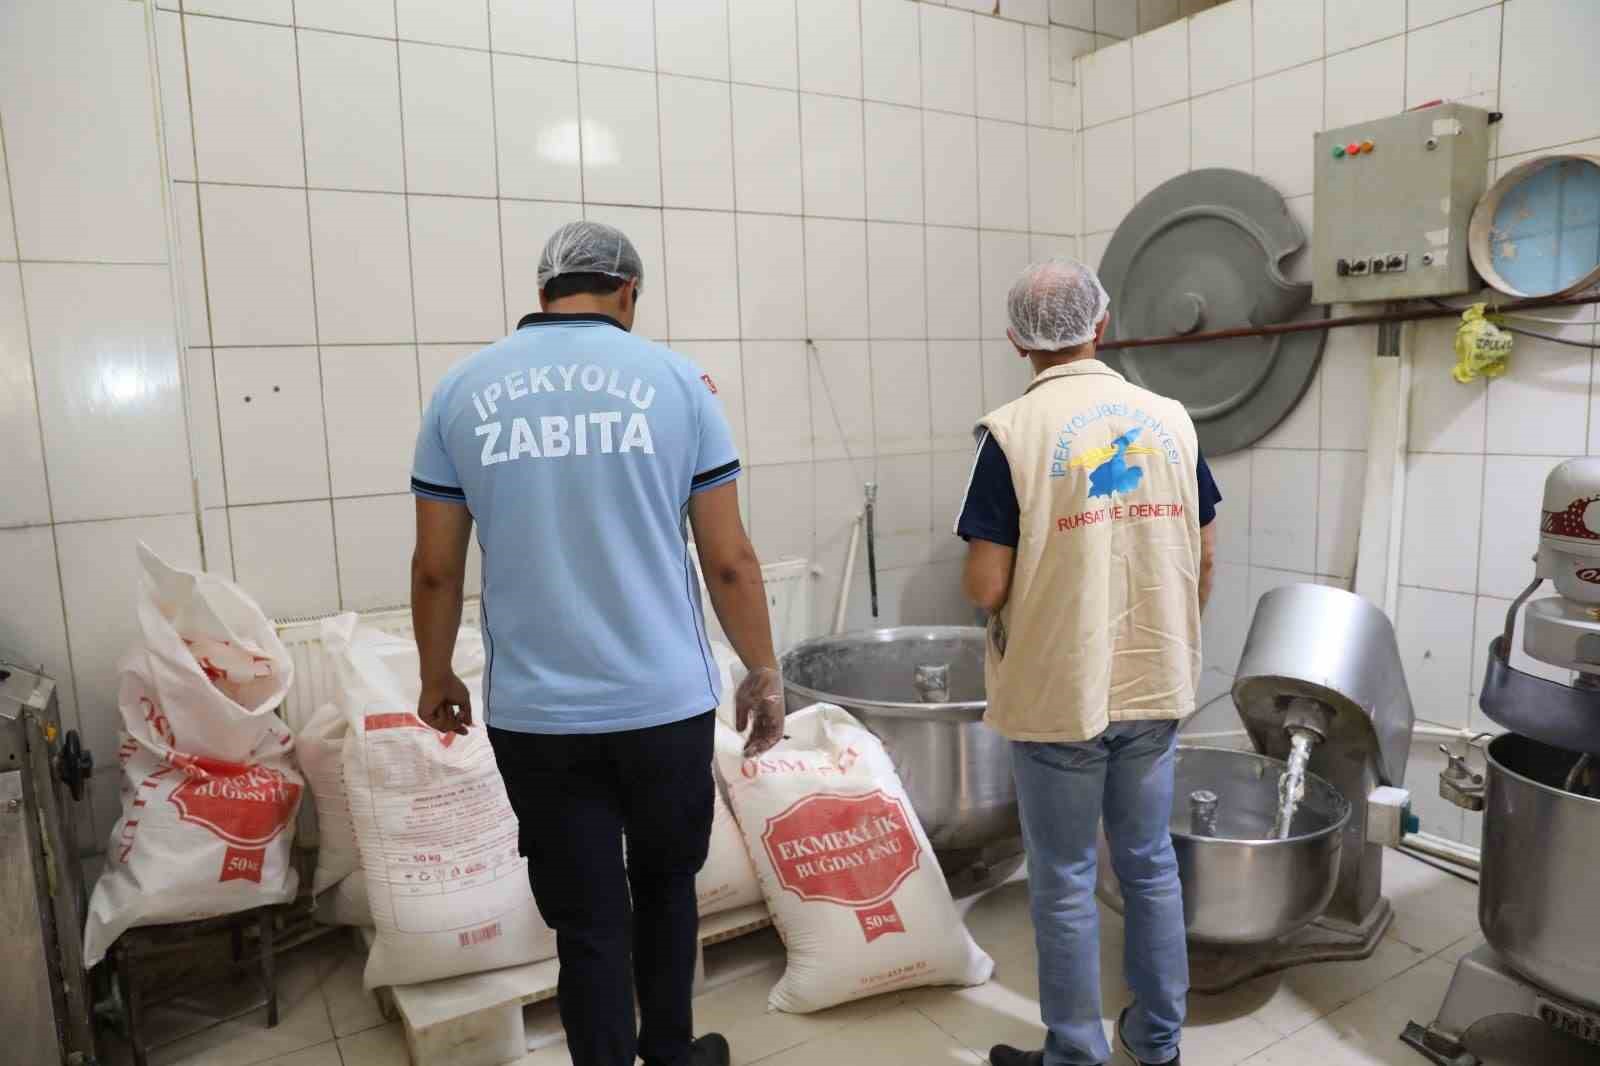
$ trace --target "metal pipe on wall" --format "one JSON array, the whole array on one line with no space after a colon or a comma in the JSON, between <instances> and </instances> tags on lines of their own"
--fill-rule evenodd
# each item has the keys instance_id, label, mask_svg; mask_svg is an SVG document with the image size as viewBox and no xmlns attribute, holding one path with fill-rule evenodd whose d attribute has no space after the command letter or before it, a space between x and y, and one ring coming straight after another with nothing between
<instances>
[{"instance_id":1,"label":"metal pipe on wall","mask_svg":"<svg viewBox=\"0 0 1600 1066\"><path fill-rule=\"evenodd\" d=\"M1242 327L1157 337L1104 341L1096 347L1103 351L1271 336L1361 326L1458 317L1465 307L1416 307L1410 309L1260 326ZM1543 297L1495 304L1489 301L1488 314L1507 314L1544 308L1579 306L1600 303L1600 291L1569 297Z\"/></svg>"}]
</instances>

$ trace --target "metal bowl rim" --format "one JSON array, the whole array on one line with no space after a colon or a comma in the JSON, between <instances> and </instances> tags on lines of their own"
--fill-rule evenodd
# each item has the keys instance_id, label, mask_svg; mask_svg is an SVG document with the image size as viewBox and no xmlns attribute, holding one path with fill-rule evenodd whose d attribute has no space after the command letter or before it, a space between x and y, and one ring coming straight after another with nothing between
<instances>
[{"instance_id":1,"label":"metal bowl rim","mask_svg":"<svg viewBox=\"0 0 1600 1066\"><path fill-rule=\"evenodd\" d=\"M1581 804L1589 804L1600 808L1600 799L1582 795L1542 783L1516 770L1512 769L1494 755L1494 748L1498 742L1507 737L1518 737L1557 750L1566 750L1522 734L1509 732L1498 735L1484 746L1485 760L1498 771L1522 784L1558 799L1575 801Z\"/></svg>"},{"instance_id":2,"label":"metal bowl rim","mask_svg":"<svg viewBox=\"0 0 1600 1066\"><path fill-rule=\"evenodd\" d=\"M987 707L987 701L957 701L937 703L882 701L825 692L791 681L785 676L785 688L804 699L856 708L888 717L940 720L943 716L929 713L938 711L963 713L968 721L980 721ZM861 643L886 644L905 639L944 639L976 636L987 644L986 631L980 627L964 626L901 626L854 631L811 638L796 645L783 654L780 662L785 665L793 657L830 645L850 641Z\"/></svg>"},{"instance_id":3,"label":"metal bowl rim","mask_svg":"<svg viewBox=\"0 0 1600 1066\"><path fill-rule=\"evenodd\" d=\"M1312 843L1331 835L1342 833L1353 813L1352 804L1328 781L1308 769L1306 773L1307 780L1314 780L1327 789L1340 803L1339 816L1328 825L1314 832L1292 836L1284 839L1264 838L1259 839L1241 838L1203 837L1176 831L1171 832L1174 838L1201 843L1207 847L1236 846L1249 849ZM1202 752L1221 753L1230 757L1245 756L1251 759L1286 767L1286 762L1253 751L1205 745L1178 745L1177 752Z\"/></svg>"}]
</instances>

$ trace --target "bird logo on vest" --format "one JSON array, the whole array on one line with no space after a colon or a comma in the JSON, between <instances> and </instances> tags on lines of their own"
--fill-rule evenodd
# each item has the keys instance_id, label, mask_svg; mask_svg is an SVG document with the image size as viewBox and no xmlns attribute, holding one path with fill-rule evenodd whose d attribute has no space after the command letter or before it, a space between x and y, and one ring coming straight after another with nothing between
<instances>
[{"instance_id":1,"label":"bird logo on vest","mask_svg":"<svg viewBox=\"0 0 1600 1066\"><path fill-rule=\"evenodd\" d=\"M1074 468L1091 467L1089 478L1089 498L1109 497L1119 493L1129 493L1139 486L1144 470L1128 463L1128 455L1155 455L1160 453L1157 449L1135 444L1142 430L1137 426L1115 438L1110 444L1090 450L1072 460L1069 465Z\"/></svg>"}]
</instances>

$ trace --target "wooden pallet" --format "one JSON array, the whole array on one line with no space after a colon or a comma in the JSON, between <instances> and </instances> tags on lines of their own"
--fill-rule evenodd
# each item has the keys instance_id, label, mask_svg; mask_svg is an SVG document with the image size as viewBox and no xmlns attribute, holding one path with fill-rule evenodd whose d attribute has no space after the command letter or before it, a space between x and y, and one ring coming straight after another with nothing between
<instances>
[{"instance_id":1,"label":"wooden pallet","mask_svg":"<svg viewBox=\"0 0 1600 1066\"><path fill-rule=\"evenodd\" d=\"M378 989L379 1002L386 1016L402 1021L412 1066L500 1066L524 1057L529 1047L523 1008L556 997L559 967L555 958L515 967L424 983ZM704 951L706 947L762 930L773 924L763 903L707 917L700 922L700 954L697 960L697 993L705 982ZM361 930L369 949L373 935L372 929Z\"/></svg>"}]
</instances>

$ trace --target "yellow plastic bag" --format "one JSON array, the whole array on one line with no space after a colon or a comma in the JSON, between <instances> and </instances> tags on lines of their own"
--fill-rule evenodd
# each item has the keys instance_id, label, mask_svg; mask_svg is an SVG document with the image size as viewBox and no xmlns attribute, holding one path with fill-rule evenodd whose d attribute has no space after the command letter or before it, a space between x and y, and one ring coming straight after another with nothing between
<instances>
[{"instance_id":1,"label":"yellow plastic bag","mask_svg":"<svg viewBox=\"0 0 1600 1066\"><path fill-rule=\"evenodd\" d=\"M1455 335L1454 349L1459 359L1452 369L1452 376L1460 383L1470 383L1479 377L1496 378L1505 372L1514 341L1513 335L1485 313L1487 304L1477 303L1468 308L1462 315L1462 322Z\"/></svg>"}]
</instances>

